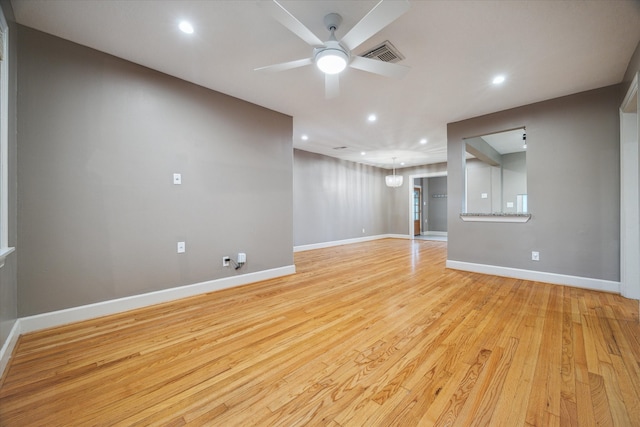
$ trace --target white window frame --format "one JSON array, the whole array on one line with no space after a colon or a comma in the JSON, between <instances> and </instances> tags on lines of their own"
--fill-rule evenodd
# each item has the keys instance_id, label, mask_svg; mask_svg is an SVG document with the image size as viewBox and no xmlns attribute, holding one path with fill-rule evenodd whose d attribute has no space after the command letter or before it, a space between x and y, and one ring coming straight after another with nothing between
<instances>
[{"instance_id":1,"label":"white window frame","mask_svg":"<svg viewBox=\"0 0 640 427\"><path fill-rule=\"evenodd\" d=\"M2 10L0 8L0 29L1 37L2 61L0 61L0 268L4 266L6 257L16 249L8 246L8 169L8 144L9 134L8 129L9 117L8 112L9 104L8 100L9 94L9 86L8 82L9 72L8 56L9 36L9 29Z\"/></svg>"}]
</instances>

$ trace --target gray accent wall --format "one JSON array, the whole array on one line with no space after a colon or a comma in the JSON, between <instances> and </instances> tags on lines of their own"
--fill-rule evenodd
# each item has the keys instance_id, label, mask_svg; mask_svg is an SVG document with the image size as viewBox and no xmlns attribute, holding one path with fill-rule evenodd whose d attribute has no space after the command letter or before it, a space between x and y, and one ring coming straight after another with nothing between
<instances>
[{"instance_id":1,"label":"gray accent wall","mask_svg":"<svg viewBox=\"0 0 640 427\"><path fill-rule=\"evenodd\" d=\"M523 269L619 282L620 184L619 137L619 120L620 86L616 85L448 124L448 260ZM464 137L485 134L526 126L527 134L527 181L530 221L524 224L464 222L459 218L464 195ZM531 261L531 251L540 251L540 262Z\"/></svg>"},{"instance_id":2,"label":"gray accent wall","mask_svg":"<svg viewBox=\"0 0 640 427\"><path fill-rule=\"evenodd\" d=\"M294 244L297 246L386 234L388 227L388 205L389 193L394 190L386 187L385 182L387 170L295 149L294 155Z\"/></svg>"},{"instance_id":3,"label":"gray accent wall","mask_svg":"<svg viewBox=\"0 0 640 427\"><path fill-rule=\"evenodd\" d=\"M9 116L8 127L9 134L8 145L8 246L17 248L17 178L16 167L17 163L16 152L17 143L16 136L16 124L17 60L16 27L10 2L6 0L1 0L0 4L9 28L9 50L8 54L9 66L9 107L8 112ZM7 256L5 264L0 270L0 348L5 344L18 317L17 261L17 250Z\"/></svg>"},{"instance_id":4,"label":"gray accent wall","mask_svg":"<svg viewBox=\"0 0 640 427\"><path fill-rule=\"evenodd\" d=\"M294 241L296 246L300 246L388 234L396 234L409 236L413 229L409 229L411 198L413 186L409 179L409 175L441 173L446 173L446 163L400 169L396 169L396 174L403 175L404 183L400 188L390 188L385 186L385 177L392 171L295 149L294 154Z\"/></svg>"},{"instance_id":5,"label":"gray accent wall","mask_svg":"<svg viewBox=\"0 0 640 427\"><path fill-rule=\"evenodd\" d=\"M26 27L19 27L18 136L19 221L18 316L26 316L236 275L293 265L293 189L292 118ZM248 261L241 271L222 267L222 256L246 252ZM177 241L186 241L186 253L177 255ZM182 185L173 185L173 173L182 175Z\"/></svg>"}]
</instances>

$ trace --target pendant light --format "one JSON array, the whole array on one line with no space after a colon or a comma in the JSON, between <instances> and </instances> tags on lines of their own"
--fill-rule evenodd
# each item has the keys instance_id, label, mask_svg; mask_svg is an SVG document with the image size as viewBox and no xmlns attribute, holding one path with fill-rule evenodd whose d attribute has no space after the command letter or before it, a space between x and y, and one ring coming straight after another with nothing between
<instances>
[{"instance_id":1,"label":"pendant light","mask_svg":"<svg viewBox=\"0 0 640 427\"><path fill-rule=\"evenodd\" d=\"M388 187L396 188L401 186L403 183L403 176L401 175L396 175L395 170L395 161L396 157L393 157L393 174L391 175L387 175L385 178L385 182Z\"/></svg>"}]
</instances>

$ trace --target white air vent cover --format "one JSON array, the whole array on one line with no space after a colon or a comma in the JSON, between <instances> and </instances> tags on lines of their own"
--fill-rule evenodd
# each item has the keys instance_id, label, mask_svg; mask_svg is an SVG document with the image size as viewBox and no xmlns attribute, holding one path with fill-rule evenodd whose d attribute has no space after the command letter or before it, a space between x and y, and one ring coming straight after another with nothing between
<instances>
[{"instance_id":1,"label":"white air vent cover","mask_svg":"<svg viewBox=\"0 0 640 427\"><path fill-rule=\"evenodd\" d=\"M372 49L364 54L359 56L372 59L377 59L384 62L389 62L393 63L398 62L405 58L389 41L386 41Z\"/></svg>"}]
</instances>

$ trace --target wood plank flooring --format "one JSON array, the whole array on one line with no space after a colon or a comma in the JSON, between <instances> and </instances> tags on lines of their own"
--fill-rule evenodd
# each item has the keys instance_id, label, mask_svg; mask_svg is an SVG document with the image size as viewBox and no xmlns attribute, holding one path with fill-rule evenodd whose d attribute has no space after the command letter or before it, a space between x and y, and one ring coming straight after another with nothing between
<instances>
[{"instance_id":1,"label":"wood plank flooring","mask_svg":"<svg viewBox=\"0 0 640 427\"><path fill-rule=\"evenodd\" d=\"M610 294L445 269L446 243L389 239L297 253L295 275L21 336L0 388L0 426L183 426L302 426L640 426L640 332L638 302Z\"/></svg>"}]
</instances>

